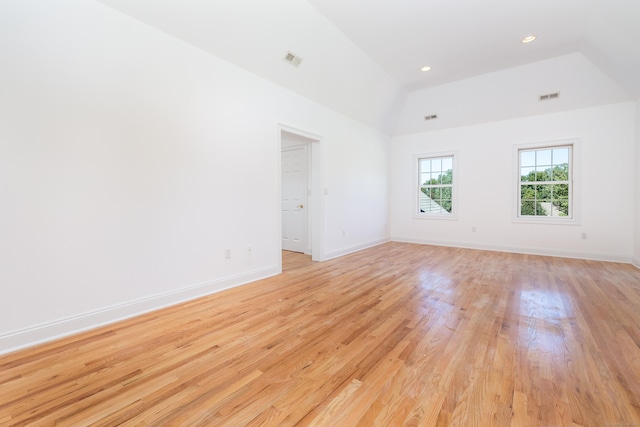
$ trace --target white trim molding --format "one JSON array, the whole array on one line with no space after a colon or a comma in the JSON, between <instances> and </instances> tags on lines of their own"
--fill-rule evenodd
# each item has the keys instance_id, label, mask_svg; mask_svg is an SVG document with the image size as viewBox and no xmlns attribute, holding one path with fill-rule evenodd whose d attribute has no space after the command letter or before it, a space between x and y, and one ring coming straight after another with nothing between
<instances>
[{"instance_id":1,"label":"white trim molding","mask_svg":"<svg viewBox=\"0 0 640 427\"><path fill-rule=\"evenodd\" d=\"M185 288L119 304L22 329L6 333L0 335L0 355L8 353L110 324L146 313L208 295L279 274L280 266L270 266L244 273L194 285Z\"/></svg>"},{"instance_id":2,"label":"white trim molding","mask_svg":"<svg viewBox=\"0 0 640 427\"><path fill-rule=\"evenodd\" d=\"M324 220L325 216L324 209L323 182L323 139L321 135L277 122L276 151L277 174L276 179L278 192L277 207L278 226L277 233L277 247L281 249L282 241L282 226L281 215L282 211L281 200L282 193L281 169L282 133L288 133L307 141L309 149L309 191L308 199L310 219L308 226L308 242L310 246L309 251L314 261L321 261L325 259L324 248ZM279 264L282 264L281 251L279 251Z\"/></svg>"},{"instance_id":3,"label":"white trim molding","mask_svg":"<svg viewBox=\"0 0 640 427\"><path fill-rule=\"evenodd\" d=\"M636 268L640 269L640 257L634 257L631 262Z\"/></svg>"},{"instance_id":4,"label":"white trim molding","mask_svg":"<svg viewBox=\"0 0 640 427\"><path fill-rule=\"evenodd\" d=\"M631 264L633 260L628 256L624 256L584 252L580 252L530 247L521 247L502 245L490 245L466 242L443 240L419 239L410 237L392 236L390 241L429 245L481 250L536 255L590 260Z\"/></svg>"},{"instance_id":5,"label":"white trim molding","mask_svg":"<svg viewBox=\"0 0 640 427\"><path fill-rule=\"evenodd\" d=\"M391 241L387 238L385 238L364 243L341 249L327 253L325 257L322 261L324 261L360 251L369 248L380 245Z\"/></svg>"},{"instance_id":6,"label":"white trim molding","mask_svg":"<svg viewBox=\"0 0 640 427\"><path fill-rule=\"evenodd\" d=\"M513 171L512 178L514 183L513 187L514 197L512 204L512 223L541 224L574 225L581 225L581 181L580 176L581 154L581 143L579 137L558 140L537 142L513 145ZM533 150L558 147L564 146L571 147L569 162L570 177L569 186L569 198L571 205L570 211L571 217L548 217L520 216L520 208L519 204L520 196L520 150Z\"/></svg>"}]
</instances>

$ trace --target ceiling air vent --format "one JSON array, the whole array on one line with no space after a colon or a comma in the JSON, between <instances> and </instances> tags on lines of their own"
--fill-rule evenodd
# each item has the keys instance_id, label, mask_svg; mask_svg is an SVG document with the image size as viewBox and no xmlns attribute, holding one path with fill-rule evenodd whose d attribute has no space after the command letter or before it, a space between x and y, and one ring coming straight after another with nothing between
<instances>
[{"instance_id":1,"label":"ceiling air vent","mask_svg":"<svg viewBox=\"0 0 640 427\"><path fill-rule=\"evenodd\" d=\"M290 52L287 52L287 53L283 59L285 61L291 64L296 67L297 67L301 64L302 60L303 59Z\"/></svg>"},{"instance_id":2,"label":"ceiling air vent","mask_svg":"<svg viewBox=\"0 0 640 427\"><path fill-rule=\"evenodd\" d=\"M427 121L437 119L437 115L435 114L431 115L424 116L424 120Z\"/></svg>"},{"instance_id":3,"label":"ceiling air vent","mask_svg":"<svg viewBox=\"0 0 640 427\"><path fill-rule=\"evenodd\" d=\"M555 93L553 93L542 95L539 96L539 101L544 101L548 100L557 99L559 96L559 92Z\"/></svg>"}]
</instances>

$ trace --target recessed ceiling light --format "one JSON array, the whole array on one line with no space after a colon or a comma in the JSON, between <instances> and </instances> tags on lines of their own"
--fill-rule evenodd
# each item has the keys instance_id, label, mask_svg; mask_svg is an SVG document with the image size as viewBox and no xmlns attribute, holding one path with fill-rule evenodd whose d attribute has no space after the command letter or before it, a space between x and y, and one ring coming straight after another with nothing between
<instances>
[{"instance_id":1,"label":"recessed ceiling light","mask_svg":"<svg viewBox=\"0 0 640 427\"><path fill-rule=\"evenodd\" d=\"M426 71L424 72L431 70L431 67L429 66L425 66L421 68L421 71Z\"/></svg>"},{"instance_id":2,"label":"recessed ceiling light","mask_svg":"<svg viewBox=\"0 0 640 427\"><path fill-rule=\"evenodd\" d=\"M532 42L538 38L534 35L530 35L525 37L520 41L525 44L528 43Z\"/></svg>"}]
</instances>

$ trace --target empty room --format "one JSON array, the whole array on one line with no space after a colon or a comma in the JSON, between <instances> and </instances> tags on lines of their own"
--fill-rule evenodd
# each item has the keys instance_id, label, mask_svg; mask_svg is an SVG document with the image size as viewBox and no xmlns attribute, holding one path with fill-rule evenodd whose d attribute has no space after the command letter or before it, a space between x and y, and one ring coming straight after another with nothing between
<instances>
[{"instance_id":1,"label":"empty room","mask_svg":"<svg viewBox=\"0 0 640 427\"><path fill-rule=\"evenodd\" d=\"M626 0L454 1L273 0L4 0L0 2L0 426L640 426L640 47L640 3Z\"/></svg>"}]
</instances>

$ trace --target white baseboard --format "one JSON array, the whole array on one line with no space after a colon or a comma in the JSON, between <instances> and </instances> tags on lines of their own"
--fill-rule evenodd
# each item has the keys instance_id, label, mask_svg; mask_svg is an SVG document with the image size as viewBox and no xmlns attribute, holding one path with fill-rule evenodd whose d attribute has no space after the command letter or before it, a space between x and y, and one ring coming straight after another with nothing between
<instances>
[{"instance_id":1,"label":"white baseboard","mask_svg":"<svg viewBox=\"0 0 640 427\"><path fill-rule=\"evenodd\" d=\"M342 256L382 244L391 241L387 238L383 239L380 239L349 247L326 253L322 261L328 260Z\"/></svg>"},{"instance_id":2,"label":"white baseboard","mask_svg":"<svg viewBox=\"0 0 640 427\"><path fill-rule=\"evenodd\" d=\"M632 262L631 262L636 268L640 269L640 257L634 257L633 259L632 257Z\"/></svg>"},{"instance_id":3,"label":"white baseboard","mask_svg":"<svg viewBox=\"0 0 640 427\"><path fill-rule=\"evenodd\" d=\"M527 247L518 247L503 245L491 245L466 242L422 239L417 239L410 237L392 236L390 241L413 243L441 246L454 247L473 249L503 252L517 253L568 258L584 259L601 261L625 263L632 263L632 257L607 254L589 253L541 248Z\"/></svg>"},{"instance_id":4,"label":"white baseboard","mask_svg":"<svg viewBox=\"0 0 640 427\"><path fill-rule=\"evenodd\" d=\"M6 333L0 335L0 355L36 345L95 328L200 297L275 275L280 274L280 266L270 266L248 272L194 285L177 290L107 307L97 310Z\"/></svg>"}]
</instances>

